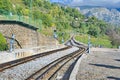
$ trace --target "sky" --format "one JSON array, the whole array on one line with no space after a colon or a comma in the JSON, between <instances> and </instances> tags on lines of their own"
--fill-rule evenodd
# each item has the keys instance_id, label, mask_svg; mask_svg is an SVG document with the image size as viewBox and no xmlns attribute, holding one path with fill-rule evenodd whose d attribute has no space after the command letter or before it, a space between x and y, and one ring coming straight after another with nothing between
<instances>
[{"instance_id":1,"label":"sky","mask_svg":"<svg viewBox=\"0 0 120 80\"><path fill-rule=\"evenodd\" d=\"M66 2L70 1L69 5L70 4L73 6L86 6L84 5L91 6L100 6L109 7L120 8L120 0L50 0L53 2L59 2L57 1L64 2L62 1Z\"/></svg>"}]
</instances>

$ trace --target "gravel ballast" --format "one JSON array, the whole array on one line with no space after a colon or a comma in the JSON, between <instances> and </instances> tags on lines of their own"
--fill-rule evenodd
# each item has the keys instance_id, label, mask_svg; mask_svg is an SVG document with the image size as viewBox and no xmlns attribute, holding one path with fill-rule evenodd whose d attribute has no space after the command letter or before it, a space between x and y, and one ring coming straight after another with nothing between
<instances>
[{"instance_id":1,"label":"gravel ballast","mask_svg":"<svg viewBox=\"0 0 120 80\"><path fill-rule=\"evenodd\" d=\"M79 49L80 48L74 47L70 48L70 49L55 53L44 57L39 58L24 64L20 65L17 66L10 69L5 70L2 72L0 72L0 80L24 80L31 75L31 74L35 72L44 66L57 59L58 58L62 57L63 56L71 53Z\"/></svg>"},{"instance_id":2,"label":"gravel ballast","mask_svg":"<svg viewBox=\"0 0 120 80\"><path fill-rule=\"evenodd\" d=\"M64 48L66 46L61 44L59 45L45 46L34 47L30 48L22 49L16 49L13 51L12 52L8 51L0 51L0 64L11 61L21 58L33 55L38 54L40 53L49 51L61 48Z\"/></svg>"},{"instance_id":3,"label":"gravel ballast","mask_svg":"<svg viewBox=\"0 0 120 80\"><path fill-rule=\"evenodd\" d=\"M77 80L120 80L120 50L114 49L107 49L93 48L90 54L86 54L87 57L83 58L81 63L79 69L77 76Z\"/></svg>"}]
</instances>

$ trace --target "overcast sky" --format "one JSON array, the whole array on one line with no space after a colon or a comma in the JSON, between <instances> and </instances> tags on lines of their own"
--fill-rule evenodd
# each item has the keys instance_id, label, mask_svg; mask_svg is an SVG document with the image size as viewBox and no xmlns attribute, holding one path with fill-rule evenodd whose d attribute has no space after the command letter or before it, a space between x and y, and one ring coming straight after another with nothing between
<instances>
[{"instance_id":1,"label":"overcast sky","mask_svg":"<svg viewBox=\"0 0 120 80\"><path fill-rule=\"evenodd\" d=\"M82 6L86 5L91 6L100 6L111 7L115 7L120 8L120 0L52 0L53 2L56 1L71 1L71 5L74 6ZM70 3L69 2L69 4L70 4Z\"/></svg>"},{"instance_id":2,"label":"overcast sky","mask_svg":"<svg viewBox=\"0 0 120 80\"><path fill-rule=\"evenodd\" d=\"M120 9L120 0L73 0L71 4L74 5L76 5L81 6L82 4L82 6L85 5L97 6L101 6L112 7L119 7Z\"/></svg>"}]
</instances>

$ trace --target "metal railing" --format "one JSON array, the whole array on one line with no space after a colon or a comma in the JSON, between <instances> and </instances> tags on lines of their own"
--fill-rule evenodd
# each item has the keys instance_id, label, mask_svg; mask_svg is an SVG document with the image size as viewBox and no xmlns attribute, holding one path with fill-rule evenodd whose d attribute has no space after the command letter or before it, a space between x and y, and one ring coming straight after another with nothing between
<instances>
[{"instance_id":1,"label":"metal railing","mask_svg":"<svg viewBox=\"0 0 120 80\"><path fill-rule=\"evenodd\" d=\"M2 11L0 9L0 20L5 20L14 21L18 21L26 23L35 27L41 29L42 25L42 20L40 19L31 18L33 17L31 16L32 17L28 16L16 14L12 14L11 12L6 13L8 12L1 13Z\"/></svg>"}]
</instances>

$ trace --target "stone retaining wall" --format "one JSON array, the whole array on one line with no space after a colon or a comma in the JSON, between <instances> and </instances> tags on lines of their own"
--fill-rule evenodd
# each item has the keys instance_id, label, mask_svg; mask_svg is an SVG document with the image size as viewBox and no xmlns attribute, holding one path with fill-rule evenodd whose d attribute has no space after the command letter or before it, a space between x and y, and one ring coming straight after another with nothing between
<instances>
[{"instance_id":1,"label":"stone retaining wall","mask_svg":"<svg viewBox=\"0 0 120 80\"><path fill-rule=\"evenodd\" d=\"M38 28L34 28L34 27L27 24L21 22L11 21L0 21L0 31L3 35L7 37L6 39L8 44L10 43L10 39L13 33L15 36L15 40L16 38L15 44L15 48L19 49L21 45L22 48L28 48L40 46L51 45L56 45L57 40L56 42L56 40L52 38L48 38L45 36L41 34L36 31L37 29Z\"/></svg>"}]
</instances>

